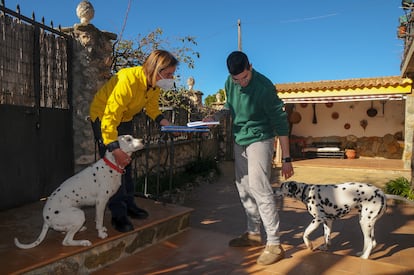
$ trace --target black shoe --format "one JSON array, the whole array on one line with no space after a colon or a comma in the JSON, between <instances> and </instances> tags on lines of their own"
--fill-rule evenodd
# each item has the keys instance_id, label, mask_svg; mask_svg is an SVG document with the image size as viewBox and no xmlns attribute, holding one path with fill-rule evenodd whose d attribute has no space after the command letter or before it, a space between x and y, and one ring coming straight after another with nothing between
<instances>
[{"instance_id":1,"label":"black shoe","mask_svg":"<svg viewBox=\"0 0 414 275\"><path fill-rule=\"evenodd\" d=\"M120 232L128 232L133 230L134 228L133 224L130 221L127 216L122 216L118 217L112 217L111 223L115 230L119 231Z\"/></svg>"},{"instance_id":2,"label":"black shoe","mask_svg":"<svg viewBox=\"0 0 414 275\"><path fill-rule=\"evenodd\" d=\"M129 207L127 210L127 214L132 218L137 219L146 219L149 215L147 211L138 207L134 205L133 207Z\"/></svg>"}]
</instances>

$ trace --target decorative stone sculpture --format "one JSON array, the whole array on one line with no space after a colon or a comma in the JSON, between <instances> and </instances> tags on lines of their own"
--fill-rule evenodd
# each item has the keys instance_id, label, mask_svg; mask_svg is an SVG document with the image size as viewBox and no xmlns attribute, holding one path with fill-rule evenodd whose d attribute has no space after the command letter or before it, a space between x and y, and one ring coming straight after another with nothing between
<instances>
[{"instance_id":1,"label":"decorative stone sculpture","mask_svg":"<svg viewBox=\"0 0 414 275\"><path fill-rule=\"evenodd\" d=\"M216 97L216 101L217 103L221 103L222 101L222 96L220 92L219 92L214 96Z\"/></svg>"},{"instance_id":2,"label":"decorative stone sculpture","mask_svg":"<svg viewBox=\"0 0 414 275\"><path fill-rule=\"evenodd\" d=\"M76 10L76 13L79 19L81 24L86 25L90 23L94 16L94 8L92 4L88 1L83 1L79 3Z\"/></svg>"},{"instance_id":3,"label":"decorative stone sculpture","mask_svg":"<svg viewBox=\"0 0 414 275\"><path fill-rule=\"evenodd\" d=\"M191 91L192 91L195 83L195 81L193 77L189 77L187 80L188 90Z\"/></svg>"}]
</instances>

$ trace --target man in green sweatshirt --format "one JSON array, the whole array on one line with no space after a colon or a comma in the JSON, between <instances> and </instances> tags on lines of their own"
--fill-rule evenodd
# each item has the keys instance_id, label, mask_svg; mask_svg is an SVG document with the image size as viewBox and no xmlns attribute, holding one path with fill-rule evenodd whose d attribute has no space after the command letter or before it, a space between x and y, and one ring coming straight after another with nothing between
<instances>
[{"instance_id":1,"label":"man in green sweatshirt","mask_svg":"<svg viewBox=\"0 0 414 275\"><path fill-rule=\"evenodd\" d=\"M229 242L229 247L262 246L260 230L262 223L266 234L266 247L257 260L257 264L268 265L274 263L284 258L284 251L280 243L279 234L279 218L270 181L272 158L274 150L274 137L278 136L282 151L282 176L286 179L294 175L289 150L289 125L283 103L278 96L274 84L267 78L252 68L247 55L239 51L234 51L227 57L227 66L230 74L225 84L226 102L223 109L214 115L214 120L219 120L228 112L232 118L234 139L235 179L238 192L247 217L247 228L245 233Z\"/></svg>"}]
</instances>

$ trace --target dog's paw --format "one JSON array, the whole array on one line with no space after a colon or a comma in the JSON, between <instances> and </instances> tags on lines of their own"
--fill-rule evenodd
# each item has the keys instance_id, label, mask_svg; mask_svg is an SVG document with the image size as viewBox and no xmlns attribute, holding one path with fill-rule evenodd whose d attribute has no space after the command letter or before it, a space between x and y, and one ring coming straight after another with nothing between
<instances>
[{"instance_id":1,"label":"dog's paw","mask_svg":"<svg viewBox=\"0 0 414 275\"><path fill-rule=\"evenodd\" d=\"M312 243L310 242L304 244L306 245L306 246L309 250L314 251L314 248Z\"/></svg>"},{"instance_id":2,"label":"dog's paw","mask_svg":"<svg viewBox=\"0 0 414 275\"><path fill-rule=\"evenodd\" d=\"M368 259L369 257L369 253L367 256L366 254L368 253L363 254L365 253L362 251L361 252L357 252L356 255L362 259Z\"/></svg>"},{"instance_id":3,"label":"dog's paw","mask_svg":"<svg viewBox=\"0 0 414 275\"><path fill-rule=\"evenodd\" d=\"M306 238L302 239L304 240L305 245L308 249L312 251L314 250L312 242Z\"/></svg>"},{"instance_id":4,"label":"dog's paw","mask_svg":"<svg viewBox=\"0 0 414 275\"><path fill-rule=\"evenodd\" d=\"M98 231L98 234L99 238L103 239L107 238L108 234L107 235L106 230L104 231L100 231L102 230Z\"/></svg>"},{"instance_id":5,"label":"dog's paw","mask_svg":"<svg viewBox=\"0 0 414 275\"><path fill-rule=\"evenodd\" d=\"M90 246L93 244L88 240L64 240L62 243L63 245L68 246Z\"/></svg>"},{"instance_id":6,"label":"dog's paw","mask_svg":"<svg viewBox=\"0 0 414 275\"><path fill-rule=\"evenodd\" d=\"M81 243L82 246L91 246L92 244L90 241L86 240L82 240Z\"/></svg>"},{"instance_id":7,"label":"dog's paw","mask_svg":"<svg viewBox=\"0 0 414 275\"><path fill-rule=\"evenodd\" d=\"M81 240L80 242L82 246L90 246L93 244L88 240Z\"/></svg>"}]
</instances>

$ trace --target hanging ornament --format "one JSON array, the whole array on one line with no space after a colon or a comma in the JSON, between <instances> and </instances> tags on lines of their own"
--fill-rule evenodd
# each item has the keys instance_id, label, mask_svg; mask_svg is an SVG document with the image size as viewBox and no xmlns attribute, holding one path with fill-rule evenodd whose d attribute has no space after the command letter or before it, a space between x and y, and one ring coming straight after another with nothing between
<instances>
[{"instance_id":1,"label":"hanging ornament","mask_svg":"<svg viewBox=\"0 0 414 275\"><path fill-rule=\"evenodd\" d=\"M365 130L368 124L368 121L364 119L360 121L360 126Z\"/></svg>"}]
</instances>

